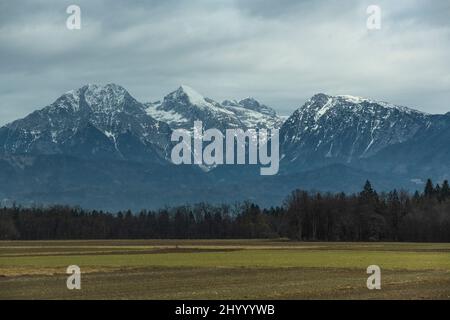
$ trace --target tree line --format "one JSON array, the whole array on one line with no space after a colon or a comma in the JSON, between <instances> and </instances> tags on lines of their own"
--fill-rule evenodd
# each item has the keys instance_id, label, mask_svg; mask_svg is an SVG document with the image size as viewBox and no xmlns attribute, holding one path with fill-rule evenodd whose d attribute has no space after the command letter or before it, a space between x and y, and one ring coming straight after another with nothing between
<instances>
[{"instance_id":1,"label":"tree line","mask_svg":"<svg viewBox=\"0 0 450 320\"><path fill-rule=\"evenodd\" d=\"M406 192L394 190L387 193L376 193L368 180L360 193L348 195L344 194L318 193L296 190L287 197L282 206L264 209L253 203L247 202L235 205L212 205L205 203L181 206L150 211L144 210L135 214L130 211L114 213L62 206L28 208L17 206L0 208L0 239L5 240L101 239L219 239L254 238L286 238L305 241L403 241L450 242L450 191L448 180L435 186L429 179L422 193L417 192L412 195Z\"/></svg>"}]
</instances>

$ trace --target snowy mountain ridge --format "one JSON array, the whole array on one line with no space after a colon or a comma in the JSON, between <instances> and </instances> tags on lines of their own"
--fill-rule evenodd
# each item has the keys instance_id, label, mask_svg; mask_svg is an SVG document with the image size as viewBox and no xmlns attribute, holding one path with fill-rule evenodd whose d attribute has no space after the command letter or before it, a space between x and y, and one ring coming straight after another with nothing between
<instances>
[{"instance_id":1,"label":"snowy mountain ridge","mask_svg":"<svg viewBox=\"0 0 450 320\"><path fill-rule=\"evenodd\" d=\"M202 96L187 86L182 86L156 103L142 104L131 96L123 87L113 84L102 86L91 84L67 92L47 106L0 128L0 198L14 199L21 203L53 203L79 205L94 208L108 207L121 209L153 207L169 204L217 200L220 204L251 199L267 205L279 205L288 192L297 189L339 192L353 192L368 179L382 190L401 188L412 190L429 177L437 181L450 178L450 114L431 115L408 108L360 97L316 94L300 107L285 121L270 108L251 98L218 102ZM254 166L221 165L202 168L195 166L175 166L169 161L172 148L171 135L175 128L191 129L194 120L201 120L204 126L221 130L232 128L271 128L280 126L280 170L277 176L268 179L260 176Z\"/></svg>"},{"instance_id":2,"label":"snowy mountain ridge","mask_svg":"<svg viewBox=\"0 0 450 320\"><path fill-rule=\"evenodd\" d=\"M76 90L68 91L48 106L34 112L22 119L17 120L0 128L0 144L5 153L60 154L73 154L84 157L101 157L124 159L148 156L152 159L157 158L166 158L170 141L171 131L167 124L157 121L146 114L144 106L133 98L124 88L114 84L108 84L104 86L92 85L86 85Z\"/></svg>"},{"instance_id":3,"label":"snowy mountain ridge","mask_svg":"<svg viewBox=\"0 0 450 320\"><path fill-rule=\"evenodd\" d=\"M225 100L222 104L203 96L189 86L182 85L175 91L165 96L163 100L155 103L147 103L147 114L161 121L168 123L174 129L183 128L191 131L194 120L201 120L204 124L206 128L217 128L221 129L232 128L276 128L280 127L282 122L281 118L277 116L274 110L266 106L260 104L254 99L250 98L239 101L233 100Z\"/></svg>"},{"instance_id":4,"label":"snowy mountain ridge","mask_svg":"<svg viewBox=\"0 0 450 320\"><path fill-rule=\"evenodd\" d=\"M346 95L332 96L320 93L315 95L293 113L284 123L281 129L280 137L284 152L286 161L295 162L300 161L302 165L312 162L318 164L331 161L347 163L363 158L370 157L387 146L404 142L411 138L420 130L426 127L431 121L430 115L413 109L374 100Z\"/></svg>"}]
</instances>

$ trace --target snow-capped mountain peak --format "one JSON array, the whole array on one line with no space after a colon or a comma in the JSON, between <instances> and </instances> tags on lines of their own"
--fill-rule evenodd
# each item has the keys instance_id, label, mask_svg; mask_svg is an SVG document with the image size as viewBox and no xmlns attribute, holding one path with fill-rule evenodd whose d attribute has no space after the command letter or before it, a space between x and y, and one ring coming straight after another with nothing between
<instances>
[{"instance_id":1,"label":"snow-capped mountain peak","mask_svg":"<svg viewBox=\"0 0 450 320\"><path fill-rule=\"evenodd\" d=\"M217 128L221 129L234 128L266 128L279 127L281 124L281 120L272 109L259 103L254 99L245 99L240 101L232 100L226 100L221 104L209 98L205 97L189 86L182 85L175 91L165 96L161 103L147 103L147 113L156 119L166 122L173 128L192 129L193 121L200 120L208 128Z\"/></svg>"},{"instance_id":2,"label":"snow-capped mountain peak","mask_svg":"<svg viewBox=\"0 0 450 320\"><path fill-rule=\"evenodd\" d=\"M183 85L176 90L166 95L161 103L150 103L146 104L146 112L154 118L167 123L173 128L181 128L190 130L193 126L193 122L197 120L202 121L207 127L214 127L214 125L219 128L226 127L228 122L231 126L238 127L241 123L235 118L233 113L225 109L218 103L211 99L206 98L189 86Z\"/></svg>"},{"instance_id":3,"label":"snow-capped mountain peak","mask_svg":"<svg viewBox=\"0 0 450 320\"><path fill-rule=\"evenodd\" d=\"M227 109L235 113L247 128L278 128L283 124L283 119L277 115L275 111L271 108L260 103L254 98L247 98L239 101L235 100L225 100L222 102L222 106Z\"/></svg>"},{"instance_id":4,"label":"snow-capped mountain peak","mask_svg":"<svg viewBox=\"0 0 450 320\"><path fill-rule=\"evenodd\" d=\"M203 96L199 93L189 86L185 85L181 85L174 93L177 98L183 97L183 96L187 98L189 102L195 105L201 106L207 104L207 102Z\"/></svg>"},{"instance_id":5,"label":"snow-capped mountain peak","mask_svg":"<svg viewBox=\"0 0 450 320\"><path fill-rule=\"evenodd\" d=\"M347 163L371 156L387 146L403 142L413 137L416 132L427 125L430 117L423 113L410 108L399 106L385 102L381 102L366 98L344 95L335 96L319 93L310 98L307 102L293 113L283 125L280 135L285 153L289 155L285 159L292 162L313 163L318 165L322 162L336 161Z\"/></svg>"},{"instance_id":6,"label":"snow-capped mountain peak","mask_svg":"<svg viewBox=\"0 0 450 320\"><path fill-rule=\"evenodd\" d=\"M114 84L100 85L90 84L77 89L66 92L53 103L46 107L1 128L0 137L0 143L5 151L19 153L68 154L86 157L101 157L123 159L144 159L145 154L149 159L163 158L167 156L166 152L167 146L170 142L170 128L165 124L158 121L146 114L144 105L135 100L123 87Z\"/></svg>"},{"instance_id":7,"label":"snow-capped mountain peak","mask_svg":"<svg viewBox=\"0 0 450 320\"><path fill-rule=\"evenodd\" d=\"M181 113L186 112L186 109L191 110L199 110L216 112L223 113L229 113L228 111L223 109L220 104L211 99L205 97L192 88L186 85L182 85L175 91L170 93L164 97L163 102L159 105L159 109L163 109L167 110L178 109Z\"/></svg>"},{"instance_id":8,"label":"snow-capped mountain peak","mask_svg":"<svg viewBox=\"0 0 450 320\"><path fill-rule=\"evenodd\" d=\"M60 97L52 104L48 107L51 111L60 108L70 112L79 112L89 110L95 112L112 112L125 110L123 108L129 106L128 102L138 103L123 87L112 83L107 85L89 84L85 85L80 88L68 91Z\"/></svg>"},{"instance_id":9,"label":"snow-capped mountain peak","mask_svg":"<svg viewBox=\"0 0 450 320\"><path fill-rule=\"evenodd\" d=\"M370 104L376 104L388 109L394 109L398 110L402 112L410 113L423 114L425 115L427 113L412 108L398 105L386 102L363 97L348 95L338 95L334 97L334 98L352 104L359 104L363 103Z\"/></svg>"},{"instance_id":10,"label":"snow-capped mountain peak","mask_svg":"<svg viewBox=\"0 0 450 320\"><path fill-rule=\"evenodd\" d=\"M92 84L83 87L81 90L83 90L86 101L91 107L111 107L121 105L124 101L126 97L131 97L127 91L122 87L118 85L114 84L108 84L104 86Z\"/></svg>"},{"instance_id":11,"label":"snow-capped mountain peak","mask_svg":"<svg viewBox=\"0 0 450 320\"><path fill-rule=\"evenodd\" d=\"M414 115L426 115L426 113L407 107L397 105L390 103L357 96L347 95L339 95L333 96L322 93L318 93L308 100L303 106L298 109L307 114L314 115L315 122L316 121L323 116L329 115L337 110L345 110L360 113L369 113L374 114L399 112Z\"/></svg>"},{"instance_id":12,"label":"snow-capped mountain peak","mask_svg":"<svg viewBox=\"0 0 450 320\"><path fill-rule=\"evenodd\" d=\"M249 97L239 101L239 104L250 110L256 111L261 113L264 114L272 116L276 116L276 112L271 108L259 102L254 98L253 97Z\"/></svg>"}]
</instances>

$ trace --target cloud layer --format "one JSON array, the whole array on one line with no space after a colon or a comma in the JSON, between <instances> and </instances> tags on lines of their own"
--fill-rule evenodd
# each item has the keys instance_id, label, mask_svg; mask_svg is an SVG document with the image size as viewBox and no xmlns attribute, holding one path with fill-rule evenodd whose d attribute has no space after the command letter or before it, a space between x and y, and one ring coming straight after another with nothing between
<instances>
[{"instance_id":1,"label":"cloud layer","mask_svg":"<svg viewBox=\"0 0 450 320\"><path fill-rule=\"evenodd\" d=\"M366 29L366 9L373 1L296 1L292 0L270 1L219 0L111 1L78 1L82 17L82 30L66 30L66 9L73 1L15 1L3 1L0 6L0 125L13 120L52 102L62 93L87 83L117 83L122 85L141 101L157 100L181 84L188 84L207 96L217 100L253 96L272 106L282 114L288 114L317 92L365 96L414 107L427 112L442 113L450 111L450 2L444 0L431 2L423 0L377 1L382 11L382 29L377 31Z\"/></svg>"}]
</instances>

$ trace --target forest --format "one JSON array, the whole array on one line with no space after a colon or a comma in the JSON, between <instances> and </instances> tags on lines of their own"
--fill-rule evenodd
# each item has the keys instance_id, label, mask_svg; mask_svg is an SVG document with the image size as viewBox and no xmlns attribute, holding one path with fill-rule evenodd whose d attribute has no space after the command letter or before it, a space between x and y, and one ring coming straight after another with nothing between
<instances>
[{"instance_id":1,"label":"forest","mask_svg":"<svg viewBox=\"0 0 450 320\"><path fill-rule=\"evenodd\" d=\"M368 180L360 193L348 195L344 194L318 193L296 190L289 195L281 206L262 209L256 204L248 202L232 205L212 205L205 203L168 208L152 211L143 210L134 214L130 211L114 213L63 206L37 207L30 208L18 206L0 208L0 240L49 240L90 239L236 239L281 238L305 241L377 241L450 242L450 190L448 181L435 185L429 178L423 191L410 194L404 191L394 190L390 192L377 193Z\"/></svg>"}]
</instances>

